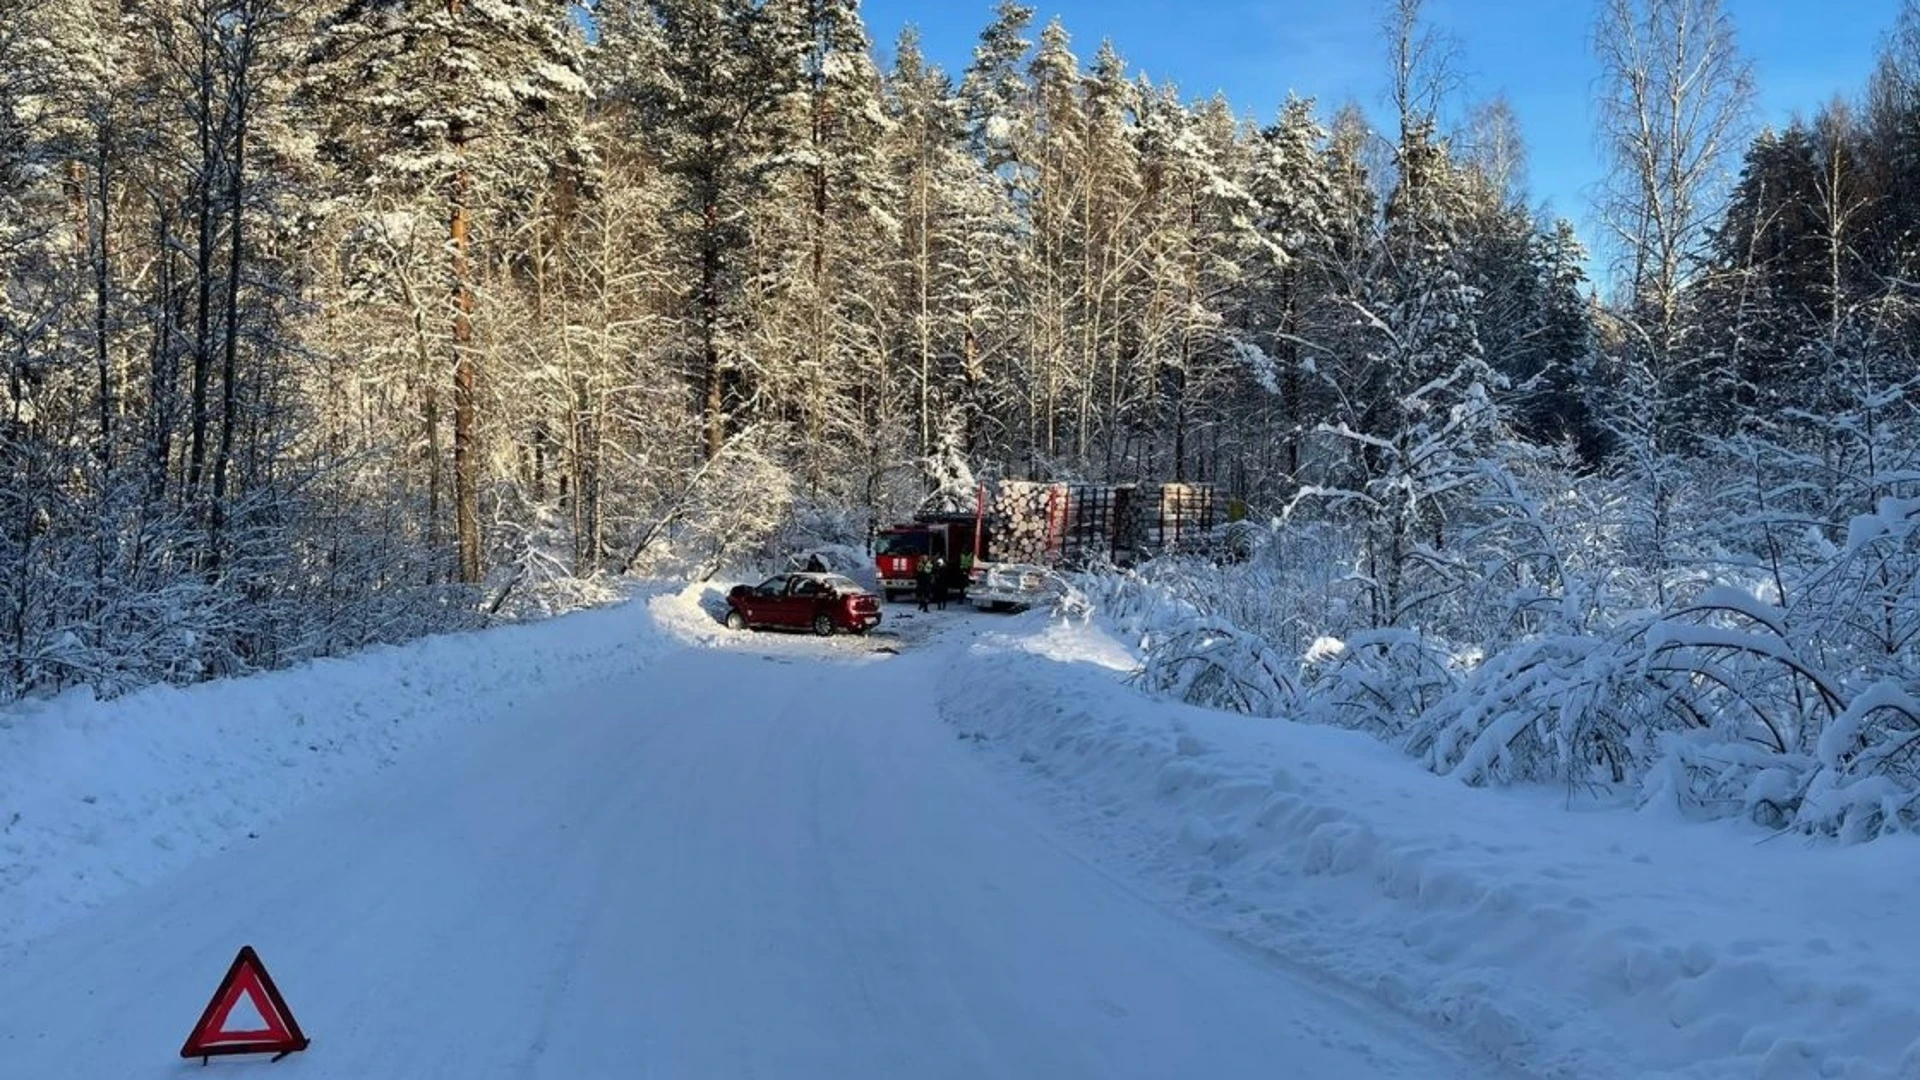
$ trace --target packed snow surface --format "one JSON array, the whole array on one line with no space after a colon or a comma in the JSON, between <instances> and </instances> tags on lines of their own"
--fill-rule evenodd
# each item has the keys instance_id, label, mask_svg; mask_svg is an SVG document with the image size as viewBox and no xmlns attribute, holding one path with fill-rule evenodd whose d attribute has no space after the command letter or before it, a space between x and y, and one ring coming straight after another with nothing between
<instances>
[{"instance_id":1,"label":"packed snow surface","mask_svg":"<svg viewBox=\"0 0 1920 1080\"><path fill-rule=\"evenodd\" d=\"M99 702L66 697L0 716L0 1077L162 1076L240 944L256 946L314 1045L273 1072L303 1078L679 1077L1230 1078L1920 1077L1920 986L1909 907L1920 883L1920 847L1899 840L1843 849L1619 812L1574 812L1551 793L1472 791L1358 735L1165 706L1127 686L1133 651L1098 626L890 606L881 632L865 638L732 634L716 624L724 588L707 585L537 625L417 643L245 680Z\"/></svg>"}]
</instances>

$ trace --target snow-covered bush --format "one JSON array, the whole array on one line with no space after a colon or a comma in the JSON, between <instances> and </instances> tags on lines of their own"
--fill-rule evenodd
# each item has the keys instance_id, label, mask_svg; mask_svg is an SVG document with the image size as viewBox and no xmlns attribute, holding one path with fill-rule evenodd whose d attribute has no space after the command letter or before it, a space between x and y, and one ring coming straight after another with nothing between
<instances>
[{"instance_id":1,"label":"snow-covered bush","mask_svg":"<svg viewBox=\"0 0 1920 1080\"><path fill-rule=\"evenodd\" d=\"M1468 520L1457 523L1449 559L1474 569L1470 585L1428 599L1420 625L1371 629L1357 567L1359 538L1335 525L1282 522L1253 530L1244 558L1222 564L1166 558L1122 574L1081 578L1089 603L1143 651L1139 686L1169 698L1246 714L1344 726L1396 742L1431 769L1471 784L1547 782L1606 789L1697 816L1739 816L1773 827L1856 840L1920 827L1920 499L1888 497L1843 528L1786 530L1774 520L1763 533L1695 526L1687 541L1697 554L1655 581L1639 565L1630 479L1576 475L1535 453L1490 465ZM1694 506L1668 520L1704 520L1711 511ZM1692 479L1692 491L1735 482Z\"/></svg>"},{"instance_id":2,"label":"snow-covered bush","mask_svg":"<svg viewBox=\"0 0 1920 1080\"><path fill-rule=\"evenodd\" d=\"M741 562L765 562L776 557L781 546L780 535L795 522L795 479L775 448L776 434L754 430L732 440L649 512L650 520L626 563L625 570L665 576L684 576L704 580L723 568Z\"/></svg>"},{"instance_id":3,"label":"snow-covered bush","mask_svg":"<svg viewBox=\"0 0 1920 1080\"><path fill-rule=\"evenodd\" d=\"M1454 689L1427 708L1410 730L1405 746L1431 768L1474 784L1562 778L1620 783L1638 772L1646 757L1646 735L1659 718L1645 715L1640 672L1618 641L1602 636L1558 633L1516 643L1481 662Z\"/></svg>"},{"instance_id":4,"label":"snow-covered bush","mask_svg":"<svg viewBox=\"0 0 1920 1080\"><path fill-rule=\"evenodd\" d=\"M866 538L872 520L869 514L857 509L834 505L810 498L795 498L786 519L768 540L764 548L773 561L784 564L787 569L800 569L810 556L819 556L833 571L845 572L867 568L871 560L867 553Z\"/></svg>"},{"instance_id":5,"label":"snow-covered bush","mask_svg":"<svg viewBox=\"0 0 1920 1080\"><path fill-rule=\"evenodd\" d=\"M1259 636L1224 622L1196 618L1151 634L1146 664L1138 675L1139 683L1152 692L1193 704L1264 717L1286 717L1299 708L1296 667Z\"/></svg>"},{"instance_id":6,"label":"snow-covered bush","mask_svg":"<svg viewBox=\"0 0 1920 1080\"><path fill-rule=\"evenodd\" d=\"M1305 659L1308 716L1391 739L1403 735L1436 703L1454 689L1459 677L1445 652L1422 634L1404 630L1376 630L1359 632L1343 642L1328 641Z\"/></svg>"}]
</instances>

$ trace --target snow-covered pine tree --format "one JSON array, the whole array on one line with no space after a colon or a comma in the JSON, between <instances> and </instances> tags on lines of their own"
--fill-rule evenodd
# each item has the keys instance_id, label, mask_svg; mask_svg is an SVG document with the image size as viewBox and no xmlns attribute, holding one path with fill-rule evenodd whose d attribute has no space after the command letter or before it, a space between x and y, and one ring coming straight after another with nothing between
<instances>
[{"instance_id":1,"label":"snow-covered pine tree","mask_svg":"<svg viewBox=\"0 0 1920 1080\"><path fill-rule=\"evenodd\" d=\"M1079 408L1074 424L1076 443L1074 457L1087 472L1111 476L1121 447L1123 403L1122 355L1129 347L1123 330L1139 289L1138 265L1147 198L1134 119L1139 109L1139 94L1116 47L1103 41L1084 83L1085 132L1081 172L1080 266L1075 270L1078 301L1076 337Z\"/></svg>"},{"instance_id":2,"label":"snow-covered pine tree","mask_svg":"<svg viewBox=\"0 0 1920 1080\"><path fill-rule=\"evenodd\" d=\"M1457 229L1466 280L1476 289L1476 322L1481 344L1489 363L1506 378L1511 391L1502 397L1505 405L1523 394L1528 380L1546 365L1536 353L1546 300L1546 283L1536 271L1534 256L1540 229L1527 203L1524 185L1525 151L1509 106L1498 97L1477 112L1467 138L1471 140L1455 163L1463 196Z\"/></svg>"},{"instance_id":3,"label":"snow-covered pine tree","mask_svg":"<svg viewBox=\"0 0 1920 1080\"><path fill-rule=\"evenodd\" d=\"M335 169L335 184L357 214L369 203L404 217L407 234L443 233L446 264L420 283L430 292L409 302L431 327L420 330L435 352L449 355L453 378L453 497L460 581L475 584L483 573L480 494L482 480L481 349L473 329L483 263L499 256L498 246L539 187L576 178L590 169L592 150L581 137L584 95L579 41L565 0L338 0L321 15L303 79L320 155ZM399 223L391 216L373 225L387 230Z\"/></svg>"},{"instance_id":4,"label":"snow-covered pine tree","mask_svg":"<svg viewBox=\"0 0 1920 1080\"><path fill-rule=\"evenodd\" d=\"M962 418L963 446L970 443L978 421L980 368L978 308L984 304L983 293L1003 278L991 269L1003 259L1012 238L1011 216L1000 187L979 159L969 151L963 111L948 76L925 61L915 31L908 30L895 48L895 65L887 80L887 106L891 122L884 147L891 177L892 217L898 223L897 278L891 291L894 366L909 375L901 411L910 418L914 455L930 457L946 415L957 413Z\"/></svg>"},{"instance_id":5,"label":"snow-covered pine tree","mask_svg":"<svg viewBox=\"0 0 1920 1080\"><path fill-rule=\"evenodd\" d=\"M1365 548L1359 574L1372 627L1405 627L1420 619L1430 605L1457 584L1458 562L1447 550L1449 521L1467 501L1501 421L1492 395L1500 381L1483 354L1477 327L1478 294L1470 282L1459 230L1470 206L1468 188L1446 142L1436 135L1434 115L1445 90L1431 35L1419 23L1419 0L1403 0L1389 29L1399 118L1394 181L1379 232L1357 263L1334 256L1333 289L1349 310L1348 326L1329 337L1328 360L1318 371L1335 407L1322 431L1346 445L1345 461L1324 484L1303 489L1300 499L1344 509L1362 527Z\"/></svg>"},{"instance_id":6,"label":"snow-covered pine tree","mask_svg":"<svg viewBox=\"0 0 1920 1080\"><path fill-rule=\"evenodd\" d=\"M921 505L922 511L942 513L968 512L974 510L979 496L978 482L965 450L965 425L963 417L953 413L944 419L931 452L922 459L921 468L929 492Z\"/></svg>"},{"instance_id":7,"label":"snow-covered pine tree","mask_svg":"<svg viewBox=\"0 0 1920 1080\"><path fill-rule=\"evenodd\" d=\"M1468 494L1501 423L1493 395L1502 382L1482 353L1476 317L1479 296L1467 279L1457 232L1464 194L1444 144L1436 141L1429 126L1415 125L1398 151L1402 173L1388 208L1382 251L1382 308L1376 313L1386 328L1384 350L1376 356L1369 387L1373 402L1362 415L1369 427L1342 432L1355 440L1368 482L1377 591L1375 615L1379 625L1403 625L1440 591L1451 567L1445 551L1449 517Z\"/></svg>"},{"instance_id":8,"label":"snow-covered pine tree","mask_svg":"<svg viewBox=\"0 0 1920 1080\"><path fill-rule=\"evenodd\" d=\"M1020 64L1033 45L1025 36L1031 25L1035 9L1016 0L999 0L993 21L983 30L961 85L960 98L974 152L994 173L1019 162L1027 87Z\"/></svg>"},{"instance_id":9,"label":"snow-covered pine tree","mask_svg":"<svg viewBox=\"0 0 1920 1080\"><path fill-rule=\"evenodd\" d=\"M780 12L803 41L797 90L788 101L784 124L795 131L791 166L779 178L779 196L760 217L755 243L767 268L753 286L768 293L772 315L758 324L753 352L762 357L759 377L773 410L791 422L796 432L801 484L807 493L837 501L857 499L867 486L856 479L875 470L882 458L898 451L899 434L885 358L880 296L888 284L884 264L873 255L891 247L890 183L880 152L889 122L881 103L881 85L856 0L787 0Z\"/></svg>"},{"instance_id":10,"label":"snow-covered pine tree","mask_svg":"<svg viewBox=\"0 0 1920 1080\"><path fill-rule=\"evenodd\" d=\"M1251 152L1238 121L1219 97L1189 110L1168 86L1145 99L1141 124L1142 156L1147 186L1156 195L1141 259L1146 270L1142 316L1136 331L1142 344L1143 379L1157 405L1138 466L1147 476L1167 476L1179 481L1210 480L1217 472L1219 418L1214 409L1243 385L1233 380L1246 372L1234 347L1226 314L1242 284L1243 269L1257 244L1251 221L1257 210L1240 180L1250 169Z\"/></svg>"},{"instance_id":11,"label":"snow-covered pine tree","mask_svg":"<svg viewBox=\"0 0 1920 1080\"><path fill-rule=\"evenodd\" d=\"M748 309L754 227L803 133L793 127L791 106L800 84L806 47L804 24L791 17L793 10L748 0L621 0L631 15L606 21L602 48L635 54L616 93L634 106L635 135L647 140L669 186L666 258L681 286L675 304L681 360L701 418L701 448L709 461L720 454L755 394L747 344L760 313Z\"/></svg>"},{"instance_id":12,"label":"snow-covered pine tree","mask_svg":"<svg viewBox=\"0 0 1920 1080\"><path fill-rule=\"evenodd\" d=\"M1034 9L1015 0L1001 0L993 21L985 28L962 79L958 100L969 146L992 183L962 185L958 191L963 238L958 259L962 321L962 390L968 417L970 450L1010 463L1028 456L1025 426L1017 421L1027 396L1013 374L1025 367L1024 347L1030 336L1024 292L1028 223L1017 199L1026 165L1022 160L1030 118L1028 84L1021 67L1033 43L1025 37L1033 21Z\"/></svg>"},{"instance_id":13,"label":"snow-covered pine tree","mask_svg":"<svg viewBox=\"0 0 1920 1080\"><path fill-rule=\"evenodd\" d=\"M1325 283L1331 255L1333 190L1323 147L1329 135L1315 117L1313 100L1289 96L1277 123L1260 133L1246 185L1254 207L1251 222L1256 242L1251 249L1242 324L1271 413L1266 425L1272 437L1260 440L1254 471L1265 478L1262 492L1283 501L1291 497L1302 481L1306 440L1321 406L1308 401L1307 354L1303 347L1308 312Z\"/></svg>"},{"instance_id":14,"label":"snow-covered pine tree","mask_svg":"<svg viewBox=\"0 0 1920 1080\"><path fill-rule=\"evenodd\" d=\"M1017 174L1014 196L1026 215L1031 238L1022 276L1028 334L1021 350L1027 366L1019 374L1025 393L1025 448L1030 461L1057 461L1063 444L1062 404L1072 398L1069 382L1076 372L1070 358L1071 318L1080 260L1085 139L1079 63L1062 22L1055 20L1046 25L1029 67L1029 107L1020 132L1024 137L1016 152L1026 167Z\"/></svg>"},{"instance_id":15,"label":"snow-covered pine tree","mask_svg":"<svg viewBox=\"0 0 1920 1080\"><path fill-rule=\"evenodd\" d=\"M1507 374L1517 397L1513 417L1516 428L1541 443L1573 443L1583 464L1597 465L1608 452L1608 441L1595 419L1595 391L1601 377L1595 336L1592 291L1585 269L1587 253L1570 222L1559 218L1550 233L1537 235L1530 246L1531 274L1542 284L1538 322L1528 350L1529 365Z\"/></svg>"}]
</instances>

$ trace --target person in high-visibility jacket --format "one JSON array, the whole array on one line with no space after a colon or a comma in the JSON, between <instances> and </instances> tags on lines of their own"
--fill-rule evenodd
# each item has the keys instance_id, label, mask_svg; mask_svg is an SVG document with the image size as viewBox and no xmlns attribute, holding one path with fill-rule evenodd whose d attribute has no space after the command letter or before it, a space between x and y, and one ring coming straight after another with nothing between
<instances>
[{"instance_id":1,"label":"person in high-visibility jacket","mask_svg":"<svg viewBox=\"0 0 1920 1080\"><path fill-rule=\"evenodd\" d=\"M934 560L930 557L923 557L917 561L915 573L915 590L919 611L928 612L933 599L935 573Z\"/></svg>"}]
</instances>

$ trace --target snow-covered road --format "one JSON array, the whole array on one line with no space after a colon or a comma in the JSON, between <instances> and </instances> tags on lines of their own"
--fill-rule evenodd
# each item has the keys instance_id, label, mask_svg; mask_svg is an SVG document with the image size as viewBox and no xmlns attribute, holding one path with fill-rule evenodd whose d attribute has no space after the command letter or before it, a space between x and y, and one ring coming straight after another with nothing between
<instances>
[{"instance_id":1,"label":"snow-covered road","mask_svg":"<svg viewBox=\"0 0 1920 1080\"><path fill-rule=\"evenodd\" d=\"M283 1078L870 1078L1489 1077L1499 1070L1458 1056L1422 1027L1331 991L1161 909L1078 853L937 717L932 698L944 647L908 648L896 657L798 638L747 638L715 648L671 647L625 674L524 706L506 721L451 738L308 804L247 842L124 895L0 957L0 1076L118 1080L186 1074L175 1052L238 946L256 945L314 1046L266 1073ZM214 1071L268 1067L215 1061Z\"/></svg>"}]
</instances>

